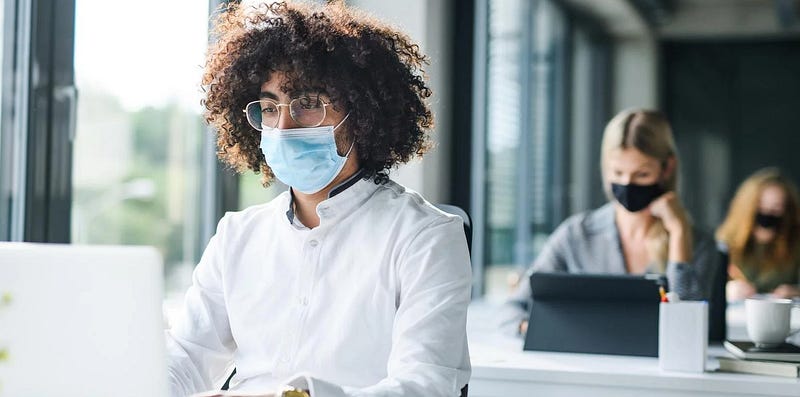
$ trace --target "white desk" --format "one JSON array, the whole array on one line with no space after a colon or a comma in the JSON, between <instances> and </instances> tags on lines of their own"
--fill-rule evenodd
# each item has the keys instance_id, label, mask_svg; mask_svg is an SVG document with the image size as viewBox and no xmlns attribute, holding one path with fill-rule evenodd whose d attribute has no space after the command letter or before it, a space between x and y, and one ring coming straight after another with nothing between
<instances>
[{"instance_id":1,"label":"white desk","mask_svg":"<svg viewBox=\"0 0 800 397\"><path fill-rule=\"evenodd\" d=\"M789 378L740 374L707 372L703 374L693 374L659 371L657 358L583 354L538 352L522 352L522 340L501 336L490 330L492 321L486 321L493 311L490 305L479 303L470 308L469 326L472 375L469 384L469 397L523 396L527 397L572 396L623 397L632 396L733 396L737 397L754 396L800 396L800 380ZM713 355L726 354L721 347L711 347L708 352ZM715 368L716 363L712 359L709 368Z\"/></svg>"}]
</instances>

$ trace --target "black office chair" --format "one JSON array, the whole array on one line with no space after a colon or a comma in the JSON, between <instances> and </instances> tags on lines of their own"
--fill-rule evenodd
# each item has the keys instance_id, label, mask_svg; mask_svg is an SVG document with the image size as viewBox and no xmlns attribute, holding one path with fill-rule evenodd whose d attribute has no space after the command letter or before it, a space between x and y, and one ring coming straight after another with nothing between
<instances>
[{"instance_id":1,"label":"black office chair","mask_svg":"<svg viewBox=\"0 0 800 397\"><path fill-rule=\"evenodd\" d=\"M461 217L468 246L468 250L471 256L472 235L471 228L471 219L468 213L460 207L447 204L436 204L435 206L444 212ZM230 381L236 373L236 368L234 368L232 372L222 386L221 390L228 390L230 385ZM460 390L460 397L468 397L468 383Z\"/></svg>"},{"instance_id":2,"label":"black office chair","mask_svg":"<svg viewBox=\"0 0 800 397\"><path fill-rule=\"evenodd\" d=\"M221 390L229 390L231 380L236 373L236 368L233 368L232 372L231 373L228 377L224 383L221 388Z\"/></svg>"},{"instance_id":3,"label":"black office chair","mask_svg":"<svg viewBox=\"0 0 800 397\"><path fill-rule=\"evenodd\" d=\"M712 288L709 295L709 319L708 338L709 342L721 342L726 339L727 331L727 325L726 316L727 304L726 289L728 278L727 270L729 262L729 256L727 247L723 244L718 244L717 248L718 254L718 265L714 272Z\"/></svg>"},{"instance_id":4,"label":"black office chair","mask_svg":"<svg viewBox=\"0 0 800 397\"><path fill-rule=\"evenodd\" d=\"M450 214L457 215L462 219L465 234L468 246L468 250L471 256L472 237L471 226L471 219L469 215L466 211L459 207L454 205L444 204L436 204L435 206L441 210L445 212ZM468 397L468 383L460 390L460 397Z\"/></svg>"},{"instance_id":5,"label":"black office chair","mask_svg":"<svg viewBox=\"0 0 800 397\"><path fill-rule=\"evenodd\" d=\"M454 205L444 204L436 204L435 206L441 210L445 212L453 215L457 215L462 218L464 230L468 245L468 249L471 255L472 236L471 227L471 219L469 215L466 211L459 207Z\"/></svg>"}]
</instances>

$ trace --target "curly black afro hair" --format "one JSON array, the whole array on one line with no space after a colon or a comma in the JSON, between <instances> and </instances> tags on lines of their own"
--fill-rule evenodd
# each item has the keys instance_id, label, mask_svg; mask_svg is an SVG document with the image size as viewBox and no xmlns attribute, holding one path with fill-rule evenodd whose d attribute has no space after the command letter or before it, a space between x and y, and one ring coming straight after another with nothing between
<instances>
[{"instance_id":1,"label":"curly black afro hair","mask_svg":"<svg viewBox=\"0 0 800 397\"><path fill-rule=\"evenodd\" d=\"M285 73L286 79L280 89L286 93L320 91L328 95L336 110L351 113L343 127L348 141L354 141L364 178L374 177L377 184L385 182L392 167L424 154L430 147L429 133L433 125L432 115L426 100L432 94L425 82L422 66L428 63L418 46L402 33L338 2L316 5L294 2L275 2L250 5L229 4L222 6L214 20L212 34L215 42L210 46L203 77L205 120L217 130L218 156L240 173L248 169L263 174L262 182L266 187L275 178L259 147L261 134L249 125L242 110L247 103L258 98L261 85L275 72Z\"/></svg>"}]
</instances>

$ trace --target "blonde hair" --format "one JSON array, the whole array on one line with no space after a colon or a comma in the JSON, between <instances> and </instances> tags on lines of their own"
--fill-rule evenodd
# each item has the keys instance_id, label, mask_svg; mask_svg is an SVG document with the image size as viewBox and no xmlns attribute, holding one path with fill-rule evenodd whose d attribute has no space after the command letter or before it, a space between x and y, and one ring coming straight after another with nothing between
<instances>
[{"instance_id":1,"label":"blonde hair","mask_svg":"<svg viewBox=\"0 0 800 397\"><path fill-rule=\"evenodd\" d=\"M762 193L768 186L777 186L785 192L785 212L774 243L774 249L769 251L766 258L758 265L767 268L773 268L790 265L797 254L796 250L800 239L800 215L798 211L800 200L797 188L794 183L785 176L776 168L766 168L758 171L746 179L740 186L731 202L727 216L716 232L717 239L727 244L729 249L731 262L739 265L743 259L750 259L754 257L755 246L752 234Z\"/></svg>"},{"instance_id":2,"label":"blonde hair","mask_svg":"<svg viewBox=\"0 0 800 397\"><path fill-rule=\"evenodd\" d=\"M674 159L674 168L668 178L660 182L661 187L666 191L677 191L678 177L678 157L671 127L665 116L657 111L642 109L628 109L619 113L607 124L603 136L601 148L601 166L606 194L609 200L614 200L609 184L605 182L608 169L609 158L615 150L632 148L659 161L663 170L667 168L670 159ZM646 239L647 250L650 260L658 264L662 272L665 270L668 257L668 250L669 236L661 221L657 219L647 230Z\"/></svg>"}]
</instances>

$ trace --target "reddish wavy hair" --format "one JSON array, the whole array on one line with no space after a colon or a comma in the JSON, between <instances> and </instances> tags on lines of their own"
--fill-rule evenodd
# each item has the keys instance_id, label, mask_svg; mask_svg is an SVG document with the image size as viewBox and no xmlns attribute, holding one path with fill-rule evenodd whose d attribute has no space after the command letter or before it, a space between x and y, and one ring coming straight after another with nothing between
<instances>
[{"instance_id":1,"label":"reddish wavy hair","mask_svg":"<svg viewBox=\"0 0 800 397\"><path fill-rule=\"evenodd\" d=\"M778 229L774 247L759 265L767 269L776 267L792 265L796 259L800 242L800 194L795 184L777 168L766 168L756 172L745 180L740 186L731 202L728 214L716 233L716 238L728 245L732 262L738 265L743 260L752 259L755 248L754 240L752 236L761 195L765 188L769 186L777 186L785 192L785 212L781 223Z\"/></svg>"}]
</instances>

